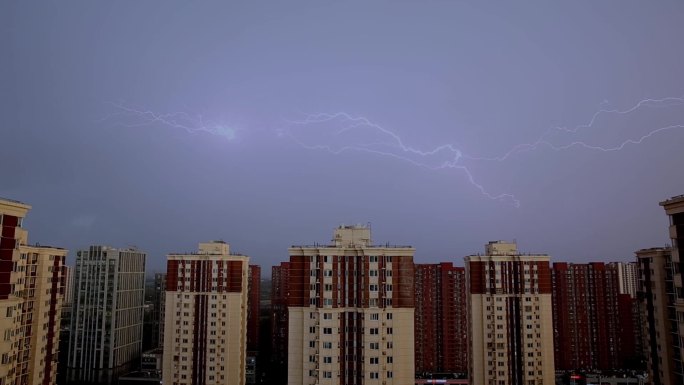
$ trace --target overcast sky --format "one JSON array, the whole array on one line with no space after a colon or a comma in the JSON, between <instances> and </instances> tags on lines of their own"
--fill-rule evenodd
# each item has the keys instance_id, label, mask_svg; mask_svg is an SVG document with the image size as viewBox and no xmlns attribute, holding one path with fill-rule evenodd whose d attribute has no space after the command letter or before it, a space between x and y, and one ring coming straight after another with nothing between
<instances>
[{"instance_id":1,"label":"overcast sky","mask_svg":"<svg viewBox=\"0 0 684 385\"><path fill-rule=\"evenodd\" d=\"M631 261L634 250L667 244L667 219L658 202L684 192L684 75L684 2L582 1L562 5L546 2L265 2L35 2L3 1L0 5L0 196L20 200L34 206L25 221L31 242L61 246L73 251L95 243L123 247L134 245L148 252L148 271L164 271L166 253L195 250L197 242L221 238L270 272L270 266L286 260L289 245L327 242L338 224L371 223L374 242L414 245L417 262L453 261L462 266L462 256L481 251L488 240L517 239L521 251L549 253L554 261Z\"/></svg>"}]
</instances>

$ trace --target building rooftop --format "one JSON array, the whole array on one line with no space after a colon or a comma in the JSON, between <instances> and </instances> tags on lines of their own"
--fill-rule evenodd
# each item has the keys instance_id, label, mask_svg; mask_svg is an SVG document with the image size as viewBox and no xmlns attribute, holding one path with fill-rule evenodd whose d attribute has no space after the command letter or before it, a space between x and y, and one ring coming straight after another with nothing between
<instances>
[{"instance_id":1,"label":"building rooftop","mask_svg":"<svg viewBox=\"0 0 684 385\"><path fill-rule=\"evenodd\" d=\"M0 201L4 201L13 203L27 206L29 205L25 203L20 201L8 198L2 197L0 195Z\"/></svg>"},{"instance_id":2,"label":"building rooftop","mask_svg":"<svg viewBox=\"0 0 684 385\"><path fill-rule=\"evenodd\" d=\"M636 251L637 254L654 252L663 251L671 251L671 247L667 246L663 246L665 247L657 247L647 248L641 249Z\"/></svg>"},{"instance_id":3,"label":"building rooftop","mask_svg":"<svg viewBox=\"0 0 684 385\"><path fill-rule=\"evenodd\" d=\"M226 254L216 253L210 253L194 251L192 252L188 252L180 253L182 252L169 253L168 256L214 256L227 255L231 256L248 257L248 256L240 253L234 252L230 252Z\"/></svg>"},{"instance_id":4,"label":"building rooftop","mask_svg":"<svg viewBox=\"0 0 684 385\"><path fill-rule=\"evenodd\" d=\"M661 206L663 206L675 204L680 203L684 203L684 194L682 195L675 196L661 202L660 203Z\"/></svg>"},{"instance_id":5,"label":"building rooftop","mask_svg":"<svg viewBox=\"0 0 684 385\"><path fill-rule=\"evenodd\" d=\"M388 243L381 245L363 245L341 246L332 244L315 243L311 245L291 245L290 249L291 248L333 248L354 249L358 248L362 249L377 248L414 248L410 245L392 245Z\"/></svg>"},{"instance_id":6,"label":"building rooftop","mask_svg":"<svg viewBox=\"0 0 684 385\"><path fill-rule=\"evenodd\" d=\"M28 247L37 248L52 249L65 250L64 248L60 247L51 246L47 245L42 245L38 243L36 243L32 245L29 244L25 245L21 245L24 246Z\"/></svg>"}]
</instances>

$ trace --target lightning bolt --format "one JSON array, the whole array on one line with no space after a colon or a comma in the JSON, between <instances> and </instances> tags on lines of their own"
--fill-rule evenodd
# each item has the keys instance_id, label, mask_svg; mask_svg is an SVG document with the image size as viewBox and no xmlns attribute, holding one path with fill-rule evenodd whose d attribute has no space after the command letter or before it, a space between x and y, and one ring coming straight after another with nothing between
<instances>
[{"instance_id":1,"label":"lightning bolt","mask_svg":"<svg viewBox=\"0 0 684 385\"><path fill-rule=\"evenodd\" d=\"M456 169L464 173L467 179L481 194L490 199L510 202L516 207L520 207L520 202L513 194L507 193L494 194L488 191L481 183L477 182L470 169L465 165L460 163L463 154L454 144L444 144L427 151L410 146L396 133L364 117L356 117L344 112L335 113L320 113L307 115L304 119L296 121L288 121L289 128L280 132L280 136L287 136L304 148L312 150L323 150L336 155L349 151L365 152L397 159L428 170ZM332 144L310 144L301 139L299 135L295 135L292 128L297 127L301 130L312 126L316 126L305 135L309 139L313 136L325 136L326 130L320 130L321 125L335 128L328 139ZM344 145L345 140L350 143Z\"/></svg>"},{"instance_id":2,"label":"lightning bolt","mask_svg":"<svg viewBox=\"0 0 684 385\"><path fill-rule=\"evenodd\" d=\"M609 146L596 145L582 140L559 139L559 134L570 137L585 131L592 133L599 128L599 122L608 118L633 114L645 108L660 109L684 106L684 97L667 97L659 99L644 99L625 109L608 108L609 104L605 99L587 122L573 127L553 127L546 130L534 141L518 144L501 154L494 156L482 156L464 153L457 145L447 143L425 150L409 145L399 134L363 116L354 116L345 112L305 114L302 120L286 120L286 127L275 131L281 137L287 137L304 149L323 151L336 155L346 152L363 152L399 160L427 170L456 170L464 174L468 182L485 197L493 200L507 202L519 208L521 203L512 193L492 193L475 178L467 162L487 161L504 162L516 155L545 147L557 151L579 148L592 151L611 152L620 151L630 145L638 145L652 137L665 132L684 128L684 124L670 124L653 129L638 137L624 139ZM183 130L190 134L205 133L222 137L230 141L235 140L238 132L237 128L205 120L201 115L193 116L185 112L176 112L160 114L153 111L135 108L119 103L108 103L117 110L105 118L125 127L139 127L157 124Z\"/></svg>"},{"instance_id":3,"label":"lightning bolt","mask_svg":"<svg viewBox=\"0 0 684 385\"><path fill-rule=\"evenodd\" d=\"M116 112L111 113L101 120L113 121L118 125L130 128L149 126L155 124L159 124L178 129L182 129L191 134L201 133L201 132L222 137L230 141L235 140L239 129L221 124L214 121L205 121L202 115L192 116L185 112L175 112L163 114L156 113L150 110L143 110L128 106L121 103L107 102L115 108Z\"/></svg>"},{"instance_id":4,"label":"lightning bolt","mask_svg":"<svg viewBox=\"0 0 684 385\"><path fill-rule=\"evenodd\" d=\"M684 98L678 97L667 97L659 99L644 99L639 101L631 107L623 110L617 109L607 109L603 108L596 111L588 122L571 128L563 127L555 127L546 131L533 142L523 143L516 145L502 155L490 157L463 155L464 159L479 161L495 161L502 162L514 155L524 152L535 150L541 147L547 147L556 151L565 150L575 147L579 147L590 150L609 152L618 151L623 149L628 145L637 145L657 134L666 131L684 128L684 125L672 125L656 128L636 139L627 139L613 146L608 147L604 146L593 145L583 141L574 141L564 144L555 144L546 139L555 133L560 132L571 134L575 134L582 130L594 128L597 121L602 115L629 115L645 107L658 108L665 108L684 105ZM601 104L604 105L608 102L604 100Z\"/></svg>"}]
</instances>

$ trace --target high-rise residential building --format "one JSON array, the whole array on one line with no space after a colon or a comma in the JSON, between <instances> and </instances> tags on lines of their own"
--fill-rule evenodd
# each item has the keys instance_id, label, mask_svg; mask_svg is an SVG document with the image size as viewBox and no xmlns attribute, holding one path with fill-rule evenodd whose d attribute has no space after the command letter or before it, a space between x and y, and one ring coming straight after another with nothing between
<instances>
[{"instance_id":1,"label":"high-rise residential building","mask_svg":"<svg viewBox=\"0 0 684 385\"><path fill-rule=\"evenodd\" d=\"M64 266L67 251L63 249L37 245L28 245L28 234L21 226L30 206L16 201L0 199L0 331L4 336L0 342L0 384L31 385L56 383L57 367L57 357L62 306L65 291Z\"/></svg>"},{"instance_id":2,"label":"high-rise residential building","mask_svg":"<svg viewBox=\"0 0 684 385\"><path fill-rule=\"evenodd\" d=\"M340 384L351 385L374 384L412 384L415 378L414 361L414 275L413 257L415 249L409 246L372 245L369 226L340 226L335 231L331 245L292 246L289 250L290 260L288 290L288 385L320 384Z\"/></svg>"},{"instance_id":3,"label":"high-rise residential building","mask_svg":"<svg viewBox=\"0 0 684 385\"><path fill-rule=\"evenodd\" d=\"M19 352L17 356L17 372L18 380L15 384L50 384L56 381L62 299L64 294L64 262L66 258L67 251L63 249L36 245L20 245L25 272L24 284L22 296L22 315L23 335L19 345Z\"/></svg>"},{"instance_id":4,"label":"high-rise residential building","mask_svg":"<svg viewBox=\"0 0 684 385\"><path fill-rule=\"evenodd\" d=\"M641 304L642 316L644 320L644 349L647 356L649 378L652 385L662 385L681 384L681 381L675 381L676 375L674 370L673 327L669 315L674 309L674 274L670 248L651 248L637 251L636 255L638 262L639 286L638 297Z\"/></svg>"},{"instance_id":5,"label":"high-rise residential building","mask_svg":"<svg viewBox=\"0 0 684 385\"><path fill-rule=\"evenodd\" d=\"M142 342L145 280L144 282L146 253L133 249L119 249L106 246L93 246L77 252L74 276L74 298L70 337L68 366L72 369L74 379L94 381L98 381L124 370L133 362L137 363L141 356Z\"/></svg>"},{"instance_id":6,"label":"high-rise residential building","mask_svg":"<svg viewBox=\"0 0 684 385\"><path fill-rule=\"evenodd\" d=\"M466 286L465 281L465 269L461 267L456 267L451 263L444 262L436 264L415 264L415 361L416 373L466 373L468 369L467 353L468 349Z\"/></svg>"},{"instance_id":7,"label":"high-rise residential building","mask_svg":"<svg viewBox=\"0 0 684 385\"><path fill-rule=\"evenodd\" d=\"M247 349L252 355L256 355L258 348L260 305L260 298L261 268L259 265L249 265L248 284L248 311L247 334Z\"/></svg>"},{"instance_id":8,"label":"high-rise residential building","mask_svg":"<svg viewBox=\"0 0 684 385\"><path fill-rule=\"evenodd\" d=\"M200 243L198 253L180 254L169 254L167 264L163 363L163 379L165 384L180 385L245 384L248 291L248 257L230 253L229 245L222 241Z\"/></svg>"},{"instance_id":9,"label":"high-rise residential building","mask_svg":"<svg viewBox=\"0 0 684 385\"><path fill-rule=\"evenodd\" d=\"M64 265L65 288L64 301L64 306L70 306L73 302L74 284L73 280L74 276L74 270L72 266L68 266Z\"/></svg>"},{"instance_id":10,"label":"high-rise residential building","mask_svg":"<svg viewBox=\"0 0 684 385\"><path fill-rule=\"evenodd\" d=\"M618 354L620 350L620 328L618 270L615 266L599 262L580 264L558 262L553 264L552 274L553 294L554 355L556 370L602 370L615 369L621 366ZM631 308L624 316L631 320ZM633 341L634 335L628 337Z\"/></svg>"},{"instance_id":11,"label":"high-rise residential building","mask_svg":"<svg viewBox=\"0 0 684 385\"><path fill-rule=\"evenodd\" d=\"M154 327L153 327L155 335L152 339L152 348L158 348L163 346L164 336L164 319L165 303L166 281L166 273L156 273L154 277L155 279L152 319Z\"/></svg>"},{"instance_id":12,"label":"high-rise residential building","mask_svg":"<svg viewBox=\"0 0 684 385\"><path fill-rule=\"evenodd\" d=\"M619 294L627 294L634 298L636 298L638 283L637 264L634 262L614 262L607 264L612 269L617 270Z\"/></svg>"},{"instance_id":13,"label":"high-rise residential building","mask_svg":"<svg viewBox=\"0 0 684 385\"><path fill-rule=\"evenodd\" d=\"M272 266L272 273L271 310L271 334L272 338L271 355L271 366L274 372L272 380L279 385L287 382L287 362L288 356L287 352L288 336L288 312L287 303L289 288L289 278L290 262L281 262L280 266Z\"/></svg>"},{"instance_id":14,"label":"high-rise residential building","mask_svg":"<svg viewBox=\"0 0 684 385\"><path fill-rule=\"evenodd\" d=\"M552 309L552 288L549 255L518 254L516 243L494 241L485 246L485 255L473 255L465 258L468 295L469 321L469 383L475 385L551 385L555 384Z\"/></svg>"},{"instance_id":15,"label":"high-rise residential building","mask_svg":"<svg viewBox=\"0 0 684 385\"><path fill-rule=\"evenodd\" d=\"M246 374L246 384L257 384L257 375L256 371L257 357L259 354L259 335L260 313L260 306L261 268L257 265L249 265L248 282L247 335L247 351Z\"/></svg>"},{"instance_id":16,"label":"high-rise residential building","mask_svg":"<svg viewBox=\"0 0 684 385\"><path fill-rule=\"evenodd\" d=\"M672 268L674 289L673 294L673 307L669 313L673 345L674 365L672 369L673 383L684 384L684 280L682 276L684 272L684 249L681 248L684 243L684 195L680 195L669 199L660 203L668 216L670 224L669 229L669 233L672 244L671 255L673 270Z\"/></svg>"}]
</instances>

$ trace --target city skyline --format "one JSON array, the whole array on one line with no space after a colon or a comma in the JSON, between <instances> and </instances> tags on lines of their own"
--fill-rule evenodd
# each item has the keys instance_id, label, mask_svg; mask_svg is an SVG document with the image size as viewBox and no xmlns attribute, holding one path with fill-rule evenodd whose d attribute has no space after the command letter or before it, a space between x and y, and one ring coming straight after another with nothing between
<instances>
[{"instance_id":1,"label":"city skyline","mask_svg":"<svg viewBox=\"0 0 684 385\"><path fill-rule=\"evenodd\" d=\"M453 383L481 383L484 376L499 384L515 378L517 384L552 380L554 353L563 352L554 368L568 373L601 370L599 375L645 367L644 356L632 349L647 347L649 376L665 378L670 371L681 378L681 364L676 353L679 338L656 341L679 331L663 319L675 316L670 307L681 305L678 248L684 195L660 201L669 219L673 249L643 249L636 252L639 273L617 263L596 262L585 265L554 261L552 268L548 255L518 252L516 242L491 241L485 245L485 252L466 257L467 268L454 268L450 262L432 265L414 263L412 246L373 243L370 226L358 225L336 227L332 242L289 247L290 260L275 267L271 306L260 304L260 317L270 318L270 322L251 323L249 314L262 297L258 296L259 266L248 265L248 257L231 252L224 241L199 243L199 252L168 254L167 276L143 286L145 253L98 246L78 251L79 260L74 270L76 303L71 318L69 360L71 368L74 342L83 338L81 360L102 362L102 352L111 364L112 350L125 361L141 354L140 343L147 347L140 365L151 372L125 375L150 377L164 366L164 378L180 383L191 378L199 383L221 382L221 376L240 382L268 378L284 381L281 354L287 355L287 383L332 382L341 377L355 383L399 380L402 384L415 373L417 383L435 374L452 376ZM49 324L56 328L62 302L67 306L69 274L63 260L68 250L28 244L23 219L31 205L2 199L3 255L12 257L11 291L3 306L20 302L21 316L3 321L6 328L25 317L29 324L16 335L31 339L36 320L30 323L33 294L50 295L49 301L35 300L38 315L42 306L52 308ZM116 348L105 343L120 338L95 337L99 318L120 336L141 337L133 329L151 321L149 332L164 335L164 356L153 339L132 341ZM257 330L274 333L271 348L261 344L250 358L248 345ZM429 340L424 333L432 333L444 342L432 359L419 351ZM72 379L101 375L117 377L124 373L94 372L84 366L67 376ZM231 369L205 353L219 352L241 357ZM455 347L468 343L468 380L464 380L463 356L452 355ZM48 275L48 290L32 284L45 281L44 277L31 281L37 269ZM461 328L467 323L467 334L440 334L440 328ZM154 324L156 309L164 309L163 323ZM658 250L667 250L668 263L655 257ZM28 367L38 359L20 352ZM98 295L105 290L119 291L118 295ZM111 311L100 304L124 305ZM45 376L54 376L54 371L46 364ZM661 357L660 344L669 345ZM93 337L105 344L98 349ZM2 362L12 363L8 352ZM158 303L162 289L166 300ZM119 361L117 372L127 367ZM46 343L48 353L55 340ZM114 317L105 322L105 313ZM422 367L421 375L412 368Z\"/></svg>"},{"instance_id":2,"label":"city skyline","mask_svg":"<svg viewBox=\"0 0 684 385\"><path fill-rule=\"evenodd\" d=\"M684 34L682 3L635 4L608 1L565 4L304 4L207 4L195 7L156 2L123 6L96 4L27 4L11 2L0 4L0 46L10 59L0 64L0 129L6 146L0 155L0 196L31 203L35 209L26 218L37 240L76 251L94 243L123 247L134 245L147 252L150 272L162 272L166 253L175 250L192 250L197 239L225 239L265 267L284 259L288 245L328 239L328 229L341 224L372 223L377 241L407 242L416 248L416 260L425 264L451 260L462 267L462 257L475 252L489 239L521 239L520 250L548 253L554 261L585 262L596 260L627 261L641 248L664 246L669 240L660 230L667 222L653 203L684 192L683 180L675 178L684 159L678 145L684 132L684 82L679 65L684 59L677 37Z\"/></svg>"}]
</instances>

